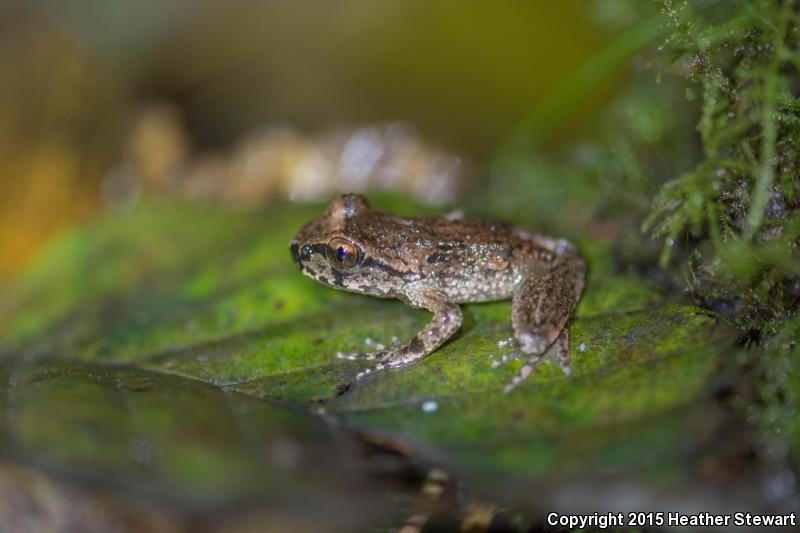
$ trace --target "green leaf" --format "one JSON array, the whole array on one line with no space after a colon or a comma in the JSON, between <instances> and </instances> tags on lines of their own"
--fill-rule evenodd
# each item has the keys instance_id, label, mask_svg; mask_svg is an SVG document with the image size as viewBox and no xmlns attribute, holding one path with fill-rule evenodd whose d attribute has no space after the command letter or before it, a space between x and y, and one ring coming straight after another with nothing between
<instances>
[{"instance_id":1,"label":"green leaf","mask_svg":"<svg viewBox=\"0 0 800 533\"><path fill-rule=\"evenodd\" d=\"M385 506L357 474L356 456L317 418L192 380L133 368L52 360L30 361L5 361L0 368L0 379L4 392L0 405L4 416L0 432L0 450L4 456L83 482L100 482L167 501L185 511L194 509L219 510L257 500L263 508L293 523L316 527L335 519L356 526L376 516L359 508L368 501L376 513Z\"/></svg>"},{"instance_id":2,"label":"green leaf","mask_svg":"<svg viewBox=\"0 0 800 533\"><path fill-rule=\"evenodd\" d=\"M552 361L544 361L525 384L508 395L502 390L522 363L513 361L494 369L491 362L502 354L496 342L511 335L509 301L464 306L465 324L459 336L418 364L351 383L364 364L335 359L335 351L361 350L366 337L387 343L393 335L408 339L429 319L427 313L388 301L335 291L302 276L291 262L286 245L299 226L320 212L321 207L280 206L249 216L187 205L150 204L129 213L111 214L56 241L6 297L0 310L0 337L4 339L5 412L13 414L0 436L19 455L82 474L98 470L126 484L148 483L151 490L204 495L269 492L273 482L306 491L304 474L292 471L281 478L246 445L249 439L287 438L312 454L341 453L339 444L315 432L331 420L431 459L496 499L526 504L534 492L557 481L619 473L658 483L681 476L696 437L688 420L702 403L720 351L730 345L711 317L662 294L646 279L616 273L609 249L592 242L580 243L590 265L589 282L571 327L572 376L567 379ZM319 465L320 500L344 473L338 465ZM158 448L157 465L140 466L135 459L139 446ZM378 204L414 210L395 199ZM50 426L36 422L51 413L56 422Z\"/></svg>"}]
</instances>

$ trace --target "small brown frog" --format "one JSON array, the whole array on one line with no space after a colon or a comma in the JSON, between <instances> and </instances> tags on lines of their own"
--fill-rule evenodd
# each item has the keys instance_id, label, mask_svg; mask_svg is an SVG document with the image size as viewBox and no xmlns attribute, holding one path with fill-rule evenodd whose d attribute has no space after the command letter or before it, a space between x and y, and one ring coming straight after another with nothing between
<instances>
[{"instance_id":1,"label":"small brown frog","mask_svg":"<svg viewBox=\"0 0 800 533\"><path fill-rule=\"evenodd\" d=\"M400 367L417 361L433 352L453 335L463 323L459 303L485 302L513 298L511 315L513 338L498 345L513 345L512 357L524 356L526 361L506 389L506 393L527 378L545 353L551 348L564 373L569 374L569 342L567 322L583 290L585 266L572 244L564 240L542 236L504 222L465 219L460 213L439 217L403 218L372 209L361 195L343 195L333 200L321 217L306 224L290 243L292 258L304 274L331 287L383 298L396 298L415 308L423 308L433 312L433 319L407 343L388 348L379 344L377 353L337 354L346 359L377 360L377 364L359 373L357 379L377 370Z\"/></svg>"}]
</instances>

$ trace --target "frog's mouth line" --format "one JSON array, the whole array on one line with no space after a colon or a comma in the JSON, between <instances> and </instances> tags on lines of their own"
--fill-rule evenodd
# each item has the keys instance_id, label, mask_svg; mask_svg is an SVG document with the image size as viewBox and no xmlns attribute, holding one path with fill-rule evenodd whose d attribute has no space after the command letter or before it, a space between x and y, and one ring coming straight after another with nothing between
<instances>
[{"instance_id":1,"label":"frog's mouth line","mask_svg":"<svg viewBox=\"0 0 800 533\"><path fill-rule=\"evenodd\" d=\"M314 268L309 264L308 257L303 254L303 247L308 245L301 246L298 242L294 241L289 245L291 257L301 273L322 284L335 289L340 289L362 294L369 294L379 297L388 297L386 293L372 290L366 285L355 288L348 288L345 283L345 279L364 268L385 272L390 276L401 277L402 273L376 258L368 257L361 257L359 263L350 269L343 270L331 266L330 270L323 273ZM323 244L311 245L313 255L325 257L327 245Z\"/></svg>"}]
</instances>

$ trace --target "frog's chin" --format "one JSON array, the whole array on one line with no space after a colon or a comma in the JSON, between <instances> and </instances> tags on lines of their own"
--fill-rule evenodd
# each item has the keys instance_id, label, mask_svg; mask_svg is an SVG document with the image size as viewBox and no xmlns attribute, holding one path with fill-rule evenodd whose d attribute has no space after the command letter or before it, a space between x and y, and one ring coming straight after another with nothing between
<instances>
[{"instance_id":1,"label":"frog's chin","mask_svg":"<svg viewBox=\"0 0 800 533\"><path fill-rule=\"evenodd\" d=\"M357 294L381 298L396 298L397 294L393 291L389 290L381 290L374 286L372 286L365 280L360 280L355 272L340 271L332 269L328 270L319 270L310 268L305 262L299 261L298 266L302 274L311 279L327 287Z\"/></svg>"},{"instance_id":2,"label":"frog's chin","mask_svg":"<svg viewBox=\"0 0 800 533\"><path fill-rule=\"evenodd\" d=\"M310 268L307 264L301 262L299 266L301 273L307 277L325 286L341 290L347 290L347 288L341 284L341 275L333 271L328 271L326 270L322 271Z\"/></svg>"}]
</instances>

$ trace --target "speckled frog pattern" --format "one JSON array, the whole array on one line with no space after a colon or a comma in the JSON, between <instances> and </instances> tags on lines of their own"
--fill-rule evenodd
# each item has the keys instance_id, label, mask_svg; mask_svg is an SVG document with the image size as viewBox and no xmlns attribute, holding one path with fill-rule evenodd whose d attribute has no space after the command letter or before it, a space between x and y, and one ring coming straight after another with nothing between
<instances>
[{"instance_id":1,"label":"speckled frog pattern","mask_svg":"<svg viewBox=\"0 0 800 533\"><path fill-rule=\"evenodd\" d=\"M565 240L547 237L504 222L465 218L458 212L446 216L403 218L373 209L361 195L342 195L331 202L322 216L304 225L290 243L291 255L302 273L330 287L383 298L396 298L415 308L423 308L433 312L433 319L407 343L388 347L376 344L380 350L371 353L337 354L342 358L375 360L376 364L360 372L358 379L380 370L412 364L433 352L455 334L463 322L459 304L512 299L511 322L514 336L504 343L512 347L511 357L524 357L524 362L518 373L506 387L507 392L525 380L546 353L553 353L565 374L569 375L569 335L567 323L584 288L585 265L572 244Z\"/></svg>"}]
</instances>

